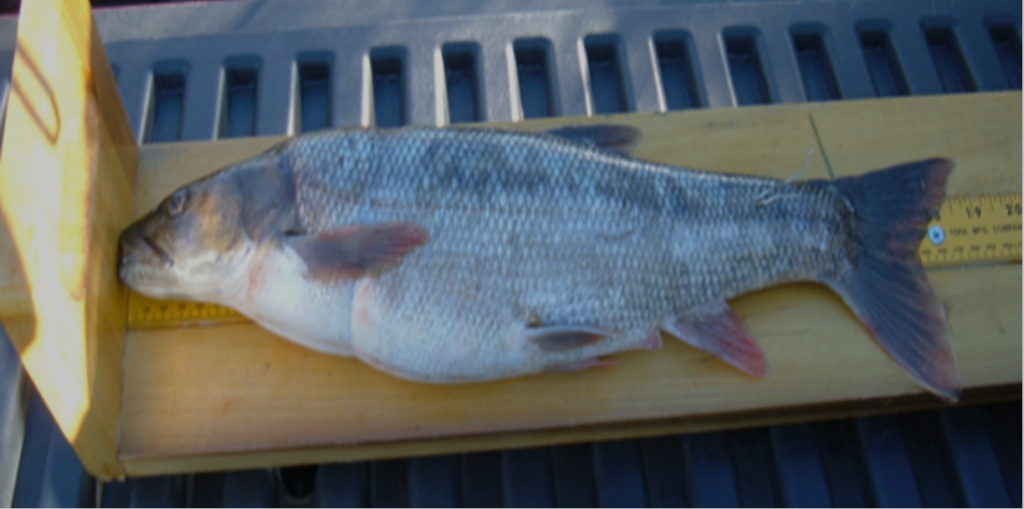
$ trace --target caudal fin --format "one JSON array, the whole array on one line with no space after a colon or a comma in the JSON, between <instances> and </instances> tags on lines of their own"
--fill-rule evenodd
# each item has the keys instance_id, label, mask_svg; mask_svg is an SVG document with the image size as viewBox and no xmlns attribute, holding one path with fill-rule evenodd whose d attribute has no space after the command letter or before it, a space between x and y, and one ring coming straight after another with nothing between
<instances>
[{"instance_id":1,"label":"caudal fin","mask_svg":"<svg viewBox=\"0 0 1024 509\"><path fill-rule=\"evenodd\" d=\"M828 282L843 298L869 330L874 338L911 377L926 388L948 402L956 402L961 392L954 351L943 310L920 264L917 251L928 223L944 196L946 181L954 163L947 159L931 159L894 166L860 176L837 179L832 183L851 204L855 218L853 230L859 249L851 275L844 280Z\"/></svg>"}]
</instances>

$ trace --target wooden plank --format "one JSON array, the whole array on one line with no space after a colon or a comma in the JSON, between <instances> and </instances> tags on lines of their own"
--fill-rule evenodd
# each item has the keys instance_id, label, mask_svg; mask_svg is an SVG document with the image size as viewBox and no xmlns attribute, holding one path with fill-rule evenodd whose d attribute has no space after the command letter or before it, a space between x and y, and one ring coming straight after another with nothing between
<instances>
[{"instance_id":1,"label":"wooden plank","mask_svg":"<svg viewBox=\"0 0 1024 509\"><path fill-rule=\"evenodd\" d=\"M657 420L617 422L604 424L525 431L351 445L313 447L202 455L149 458L132 458L124 462L130 476L145 476L184 472L212 472L256 466L295 466L321 463L403 458L444 454L501 450L553 445L640 438L709 431L850 418L873 415L901 413L936 408L939 404L935 400L914 396L820 404L804 407L784 407L745 412L687 416ZM960 405L978 405L1020 398L1020 385L1008 385L977 390L969 389L963 393Z\"/></svg>"},{"instance_id":2,"label":"wooden plank","mask_svg":"<svg viewBox=\"0 0 1024 509\"><path fill-rule=\"evenodd\" d=\"M0 171L0 318L24 365L59 426L89 471L104 478L124 475L116 451L124 341L126 293L116 274L117 236L130 220L137 154L136 145L113 76L86 0L37 0L23 3L19 21L12 90L7 111Z\"/></svg>"},{"instance_id":3,"label":"wooden plank","mask_svg":"<svg viewBox=\"0 0 1024 509\"><path fill-rule=\"evenodd\" d=\"M209 343L234 335L231 345L208 357L195 348L196 357L169 364L160 359L132 355L130 339L128 364L150 371L162 384L154 383L144 396L159 401L150 407L174 414L153 414L124 427L125 433L150 426L165 432L165 418L190 427L172 436L150 437L159 454L123 457L130 474L149 474L256 465L258 460L293 463L429 454L710 429L904 410L937 403L929 397L900 399L918 392L866 338L850 338L857 327L844 321L844 310L825 290L802 285L740 298L734 304L760 337L774 369L768 379L759 382L747 379L705 356L672 341L660 352L621 355L622 367L607 375L590 373L561 377L544 377L447 390L397 383L355 362L307 353L258 330L201 333L196 341ZM1012 305L998 306L999 322L982 323L974 335L979 318L973 315L955 328L964 383L970 387L988 387L1020 382L1009 376L1013 338L988 335L1000 326L1013 330ZM1012 303L1020 287L991 292L988 283L994 279L1020 283L1020 266L981 268L982 277L967 278L976 284L962 286L964 275L953 270L936 273L935 284L949 307L959 309L979 300ZM348 441L357 430L371 437L375 426L384 426L396 433L421 440L320 449ZM190 449L188 440L209 441L207 450L195 457L174 454L176 449ZM458 439L438 440L455 420L464 432ZM220 408L194 408L190 398L218 400ZM176 339L171 335L150 339L164 353ZM257 434L279 446L267 448L247 443ZM611 415L602 426L585 426L593 415ZM222 453L267 451L275 453L234 457ZM260 429L268 424L283 421L272 436ZM839 325L804 323L812 315ZM533 430L532 422L548 422L547 430ZM181 379L198 377L201 381L181 387ZM280 397L283 401L269 404L260 397ZM805 348L803 355L795 355L786 348ZM336 437L331 442L317 443L323 436ZM217 371L222 376L208 377L204 373ZM666 421L675 414L689 418ZM764 334L774 326L778 333Z\"/></svg>"},{"instance_id":4,"label":"wooden plank","mask_svg":"<svg viewBox=\"0 0 1024 509\"><path fill-rule=\"evenodd\" d=\"M915 386L875 344L837 296L818 285L791 285L739 297L732 304L760 339L772 368L766 379L752 380L710 357L671 340L662 351L620 354L621 368L565 375L548 375L479 385L439 387L410 383L382 374L356 361L318 354L290 344L250 324L177 330L129 331L126 345L124 402L121 425L121 458L129 472L143 474L288 463L424 454L627 436L677 429L692 429L897 409L938 402ZM786 178L798 172L815 140L807 115L813 113L832 162L840 175L854 174L918 157L945 155L959 162L949 187L950 196L995 193L1021 188L1020 92L913 98L617 116L612 120L643 128L646 137L638 152L639 157L681 165ZM930 272L930 278L947 307L964 385L980 397L1008 384L1018 396L1021 377L1021 266L1002 265ZM139 203L154 203L180 183L215 169L197 161L226 161L263 150L276 138L145 148L141 153ZM551 120L508 125L520 129L539 129L567 123L609 121L604 118ZM828 178L819 150L805 178Z\"/></svg>"}]
</instances>

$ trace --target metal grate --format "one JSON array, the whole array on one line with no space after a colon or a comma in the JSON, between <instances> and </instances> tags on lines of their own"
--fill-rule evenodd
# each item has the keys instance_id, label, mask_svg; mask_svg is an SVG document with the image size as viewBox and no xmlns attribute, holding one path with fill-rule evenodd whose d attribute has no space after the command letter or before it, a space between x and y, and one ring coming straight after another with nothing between
<instances>
[{"instance_id":1,"label":"metal grate","mask_svg":"<svg viewBox=\"0 0 1024 509\"><path fill-rule=\"evenodd\" d=\"M881 97L901 96L909 94L909 88L897 56L887 32L882 30L866 30L861 32L860 36L862 48L876 96Z\"/></svg>"},{"instance_id":2,"label":"metal grate","mask_svg":"<svg viewBox=\"0 0 1024 509\"><path fill-rule=\"evenodd\" d=\"M223 108L219 131L219 137L224 138L253 136L255 132L257 87L258 83L259 67L258 62L241 60L230 63L225 72Z\"/></svg>"},{"instance_id":3,"label":"metal grate","mask_svg":"<svg viewBox=\"0 0 1024 509\"><path fill-rule=\"evenodd\" d=\"M375 125L382 128L397 127L406 124L404 92L403 65L405 58L405 51L401 48L376 48L370 52L370 61L372 77L373 98Z\"/></svg>"},{"instance_id":4,"label":"metal grate","mask_svg":"<svg viewBox=\"0 0 1024 509\"><path fill-rule=\"evenodd\" d=\"M147 131L146 142L167 142L181 139L183 111L185 96L185 84L187 77L187 67L183 64L167 64L158 67L153 76L149 122Z\"/></svg>"},{"instance_id":5,"label":"metal grate","mask_svg":"<svg viewBox=\"0 0 1024 509\"><path fill-rule=\"evenodd\" d=\"M924 27L925 36L932 59L942 84L943 90L947 93L971 92L977 90L973 77L968 68L956 36L951 27L947 26Z\"/></svg>"},{"instance_id":6,"label":"metal grate","mask_svg":"<svg viewBox=\"0 0 1024 509\"><path fill-rule=\"evenodd\" d=\"M738 105L752 105L765 104L773 102L771 92L768 86L757 41L756 35L744 31L724 36L725 51L727 56L733 94Z\"/></svg>"},{"instance_id":7,"label":"metal grate","mask_svg":"<svg viewBox=\"0 0 1024 509\"><path fill-rule=\"evenodd\" d=\"M472 43L456 43L445 45L442 51L442 57L444 68L444 85L447 96L447 112L448 122L453 124L480 121L484 119L481 103L480 93L480 71L478 63L480 50L479 45Z\"/></svg>"},{"instance_id":8,"label":"metal grate","mask_svg":"<svg viewBox=\"0 0 1024 509\"><path fill-rule=\"evenodd\" d=\"M840 99L841 95L836 80L830 57L821 34L816 32L806 32L802 31L793 34L793 44L807 100L812 101L822 101Z\"/></svg>"},{"instance_id":9,"label":"metal grate","mask_svg":"<svg viewBox=\"0 0 1024 509\"><path fill-rule=\"evenodd\" d=\"M660 76L660 86L664 103L664 110L676 110L700 107L702 105L698 92L697 80L692 63L693 59L691 49L692 43L686 33L681 31L663 31L655 34L653 38Z\"/></svg>"},{"instance_id":10,"label":"metal grate","mask_svg":"<svg viewBox=\"0 0 1024 509\"><path fill-rule=\"evenodd\" d=\"M330 111L330 102L331 68L329 60L323 57L307 57L298 64L299 115L298 120L299 132L308 132L331 127L329 111Z\"/></svg>"},{"instance_id":11,"label":"metal grate","mask_svg":"<svg viewBox=\"0 0 1024 509\"><path fill-rule=\"evenodd\" d=\"M990 33L995 50L1007 82L1007 89L1021 89L1021 39L1018 31L1010 25L1004 24L991 26Z\"/></svg>"},{"instance_id":12,"label":"metal grate","mask_svg":"<svg viewBox=\"0 0 1024 509\"><path fill-rule=\"evenodd\" d=\"M551 43L545 39L519 39L514 42L513 49L515 58L522 118L530 119L554 116L557 114L553 99L550 66Z\"/></svg>"},{"instance_id":13,"label":"metal grate","mask_svg":"<svg viewBox=\"0 0 1024 509\"><path fill-rule=\"evenodd\" d=\"M622 41L616 36L609 36L588 36L584 43L589 80L589 88L591 95L591 109L594 114L608 114L625 112L630 110L623 74L621 51Z\"/></svg>"}]
</instances>

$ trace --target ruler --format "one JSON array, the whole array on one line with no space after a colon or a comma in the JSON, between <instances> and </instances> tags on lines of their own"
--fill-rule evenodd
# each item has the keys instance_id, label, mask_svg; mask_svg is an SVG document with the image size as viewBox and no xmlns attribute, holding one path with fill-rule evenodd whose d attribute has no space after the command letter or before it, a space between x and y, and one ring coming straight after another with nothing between
<instances>
[{"instance_id":1,"label":"ruler","mask_svg":"<svg viewBox=\"0 0 1024 509\"><path fill-rule=\"evenodd\" d=\"M1022 244L1022 206L1021 193L971 198L952 198L945 200L929 225L928 232L919 250L921 261L926 268L934 268L979 263L1003 263L1021 260ZM131 291L128 309L128 329L146 329L197 326L248 322L247 318L227 307L205 303L154 300Z\"/></svg>"},{"instance_id":2,"label":"ruler","mask_svg":"<svg viewBox=\"0 0 1024 509\"><path fill-rule=\"evenodd\" d=\"M1020 261L1022 249L1022 193L1010 194L969 198L951 198L944 201L938 213L930 224L925 238L919 250L919 254L923 265L928 268L979 263L996 263Z\"/></svg>"},{"instance_id":3,"label":"ruler","mask_svg":"<svg viewBox=\"0 0 1024 509\"><path fill-rule=\"evenodd\" d=\"M193 302L157 300L149 298L132 291L129 296L127 327L131 330L213 325L248 322L247 318L231 308L214 304Z\"/></svg>"}]
</instances>

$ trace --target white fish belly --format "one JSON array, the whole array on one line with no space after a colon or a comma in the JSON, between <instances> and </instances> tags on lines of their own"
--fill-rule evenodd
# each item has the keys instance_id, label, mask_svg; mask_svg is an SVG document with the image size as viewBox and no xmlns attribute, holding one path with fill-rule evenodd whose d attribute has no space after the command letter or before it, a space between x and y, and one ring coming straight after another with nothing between
<instances>
[{"instance_id":1,"label":"white fish belly","mask_svg":"<svg viewBox=\"0 0 1024 509\"><path fill-rule=\"evenodd\" d=\"M262 253L262 261L252 273L249 290L246 295L237 296L240 302L228 303L268 330L300 345L325 353L344 356L352 356L351 337L351 322L352 296L356 282L324 282L307 279L305 264L291 249L283 248Z\"/></svg>"},{"instance_id":2,"label":"white fish belly","mask_svg":"<svg viewBox=\"0 0 1024 509\"><path fill-rule=\"evenodd\" d=\"M356 292L353 313L353 352L360 359L378 369L408 380L432 383L470 383L509 378L572 366L576 363L623 351L661 346L656 330L621 331L594 344L559 352L545 351L525 334L527 321L513 312L514 306L502 306L497 299L480 298L472 300L472 305L456 304L440 292L419 292L398 278L384 281L368 279L361 281ZM409 301L395 301L385 297L394 290L404 291ZM454 315L453 308L460 308Z\"/></svg>"},{"instance_id":3,"label":"white fish belly","mask_svg":"<svg viewBox=\"0 0 1024 509\"><path fill-rule=\"evenodd\" d=\"M672 300L656 303L648 293L659 276L643 271L643 263L630 268L625 252L637 249L637 239L621 238L603 242L596 233L585 231L559 235L541 224L523 229L533 234L505 235L496 222L462 213L428 226L433 235L427 245L406 258L399 267L378 277L361 280L354 298L352 325L354 354L371 365L402 378L431 383L462 383L500 379L552 370L572 369L575 364L618 352L661 345L656 331L659 320L671 312ZM575 326L606 329L611 335L595 343L561 351L545 351L525 333L529 326Z\"/></svg>"}]
</instances>

